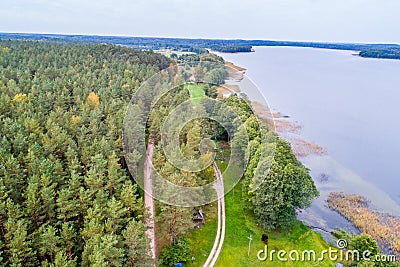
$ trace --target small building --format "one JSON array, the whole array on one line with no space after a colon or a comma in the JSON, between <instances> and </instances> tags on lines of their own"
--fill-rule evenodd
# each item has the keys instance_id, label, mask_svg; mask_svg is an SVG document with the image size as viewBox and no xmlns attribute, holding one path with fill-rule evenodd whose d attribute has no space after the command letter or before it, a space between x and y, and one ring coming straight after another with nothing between
<instances>
[{"instance_id":1,"label":"small building","mask_svg":"<svg viewBox=\"0 0 400 267\"><path fill-rule=\"evenodd\" d=\"M205 219L204 217L205 215L202 209L200 207L199 211L193 214L193 221L195 224L194 228L198 229L199 228L201 227L204 222L205 224Z\"/></svg>"}]
</instances>

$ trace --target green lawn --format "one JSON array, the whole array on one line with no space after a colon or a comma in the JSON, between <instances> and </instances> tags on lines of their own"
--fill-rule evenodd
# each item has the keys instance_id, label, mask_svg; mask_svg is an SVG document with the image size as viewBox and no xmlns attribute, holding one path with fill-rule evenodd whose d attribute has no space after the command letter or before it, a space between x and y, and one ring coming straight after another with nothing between
<instances>
[{"instance_id":1,"label":"green lawn","mask_svg":"<svg viewBox=\"0 0 400 267\"><path fill-rule=\"evenodd\" d=\"M205 93L205 89L203 84L186 84L185 87L189 92L192 100L192 103L195 105L200 103L201 99L202 98L206 96Z\"/></svg>"}]
</instances>

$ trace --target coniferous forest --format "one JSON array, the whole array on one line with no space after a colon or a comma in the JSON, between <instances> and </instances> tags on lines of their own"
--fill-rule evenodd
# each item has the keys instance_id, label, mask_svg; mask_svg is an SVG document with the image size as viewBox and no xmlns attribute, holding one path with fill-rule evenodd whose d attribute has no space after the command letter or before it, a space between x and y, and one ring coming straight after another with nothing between
<instances>
[{"instance_id":1,"label":"coniferous forest","mask_svg":"<svg viewBox=\"0 0 400 267\"><path fill-rule=\"evenodd\" d=\"M144 208L138 189L124 167L121 136L121 131L126 105L135 89L145 80L158 71L169 66L170 62L166 57L150 52L136 51L128 48L110 45L94 44L78 45L20 41L0 41L0 178L0 266L106 266L144 266L149 259L147 251L149 243L144 234Z\"/></svg>"}]
</instances>

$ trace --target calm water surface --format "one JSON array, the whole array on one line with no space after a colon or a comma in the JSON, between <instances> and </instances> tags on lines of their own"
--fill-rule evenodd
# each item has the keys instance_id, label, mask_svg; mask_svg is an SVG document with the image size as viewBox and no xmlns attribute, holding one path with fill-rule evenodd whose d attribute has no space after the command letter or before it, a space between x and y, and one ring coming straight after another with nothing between
<instances>
[{"instance_id":1,"label":"calm water surface","mask_svg":"<svg viewBox=\"0 0 400 267\"><path fill-rule=\"evenodd\" d=\"M311 169L311 173L321 193L321 197L313 202L313 206L298 216L317 226L329 228L342 227L350 228L350 224L326 207L326 198L330 191L341 191L363 195L370 200L372 205L381 210L400 215L400 159L400 119L400 60L366 59L352 55L352 51L343 51L307 48L279 47L257 47L255 53L242 53L238 54L218 53L227 60L246 68L246 74L261 90L273 111L280 111L302 126L300 134L304 138L320 145L328 151L324 156L310 156L302 158L302 162ZM321 181L317 178L323 173L328 176L328 181Z\"/></svg>"}]
</instances>

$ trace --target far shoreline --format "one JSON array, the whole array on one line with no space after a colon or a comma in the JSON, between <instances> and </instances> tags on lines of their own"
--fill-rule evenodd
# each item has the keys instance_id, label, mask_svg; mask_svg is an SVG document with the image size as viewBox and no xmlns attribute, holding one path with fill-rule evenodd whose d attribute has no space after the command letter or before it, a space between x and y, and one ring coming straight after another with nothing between
<instances>
[{"instance_id":1,"label":"far shoreline","mask_svg":"<svg viewBox=\"0 0 400 267\"><path fill-rule=\"evenodd\" d=\"M248 54L255 53L257 48L288 48L309 49L313 49L331 51L337 51L346 52L353 56L357 58L371 60L377 60L382 61L380 60L393 61L400 61L400 55L399 53L399 58L381 57L375 57L363 56L360 54L364 51L360 50L356 50L338 49L321 47L301 46L293 46L281 45L277 45L275 46L255 46L251 52L221 52L213 50L209 50L209 52L213 53L226 54Z\"/></svg>"}]
</instances>

